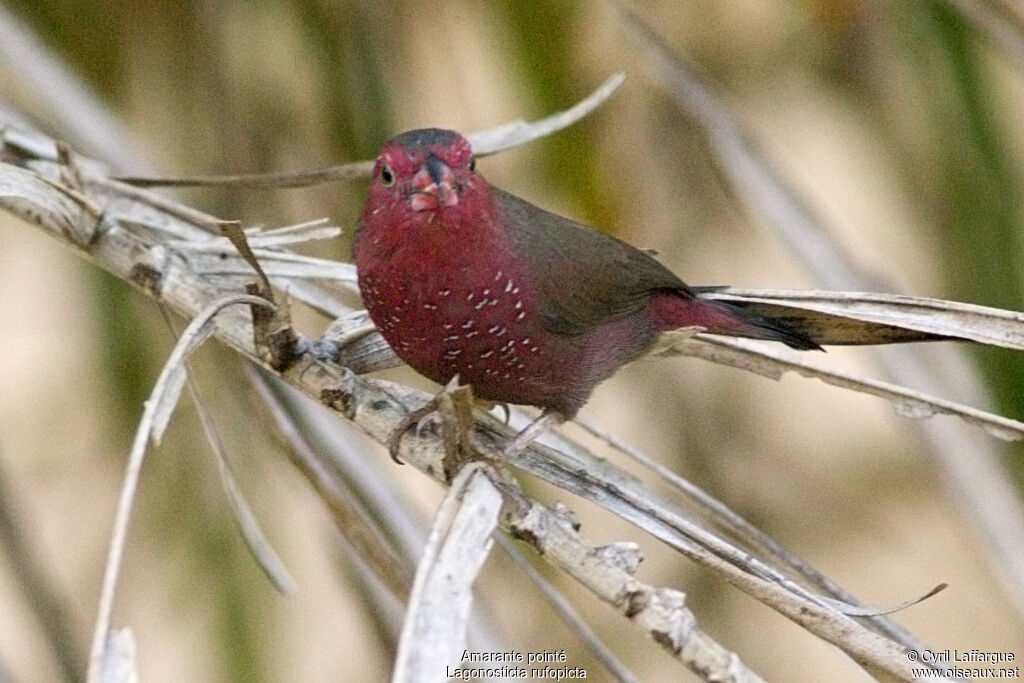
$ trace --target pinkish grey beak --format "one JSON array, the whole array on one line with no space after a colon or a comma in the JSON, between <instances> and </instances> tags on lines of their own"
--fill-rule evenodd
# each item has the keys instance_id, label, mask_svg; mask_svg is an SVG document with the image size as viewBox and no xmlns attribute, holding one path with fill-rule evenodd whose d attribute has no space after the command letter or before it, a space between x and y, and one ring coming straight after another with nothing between
<instances>
[{"instance_id":1,"label":"pinkish grey beak","mask_svg":"<svg viewBox=\"0 0 1024 683\"><path fill-rule=\"evenodd\" d=\"M414 176L412 180L413 193L410 199L410 206L415 211L433 210L442 206L449 207L458 205L459 198L454 186L455 177L453 171L442 161L434 155L430 154L423 165Z\"/></svg>"}]
</instances>

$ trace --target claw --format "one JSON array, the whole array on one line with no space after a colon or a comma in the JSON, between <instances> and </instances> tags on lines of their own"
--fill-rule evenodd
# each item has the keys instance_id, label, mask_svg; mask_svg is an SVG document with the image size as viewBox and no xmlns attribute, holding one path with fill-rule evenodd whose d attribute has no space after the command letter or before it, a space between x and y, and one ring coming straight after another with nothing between
<instances>
[{"instance_id":1,"label":"claw","mask_svg":"<svg viewBox=\"0 0 1024 683\"><path fill-rule=\"evenodd\" d=\"M439 410L435 409L416 423L414 432L418 438L422 438L425 433L432 431L438 426L443 425L444 420L439 413Z\"/></svg>"},{"instance_id":2,"label":"claw","mask_svg":"<svg viewBox=\"0 0 1024 683\"><path fill-rule=\"evenodd\" d=\"M398 456L401 439L409 429L415 425L414 434L419 438L426 431L440 424L445 446L445 455L443 464L446 475L451 478L472 450L472 440L470 436L473 423L472 413L474 400L469 386L460 386L457 374L430 402L405 416L390 436L388 442L389 454L396 463L403 464Z\"/></svg>"},{"instance_id":3,"label":"claw","mask_svg":"<svg viewBox=\"0 0 1024 683\"><path fill-rule=\"evenodd\" d=\"M401 443L401 437L407 433L410 427L416 426L416 434L418 437L423 435L423 428L420 423L426 422L425 418L438 412L435 398L421 408L416 410L401 419L401 421L388 438L387 443L387 451L393 461L401 465L405 465L398 456L398 447Z\"/></svg>"},{"instance_id":4,"label":"claw","mask_svg":"<svg viewBox=\"0 0 1024 683\"><path fill-rule=\"evenodd\" d=\"M415 432L417 437L422 436L423 430L420 423L428 416L437 413L437 399L435 398L424 406L407 414L391 434L388 441L388 450L392 460L399 464L404 464L398 455L401 439L410 427L416 426Z\"/></svg>"}]
</instances>

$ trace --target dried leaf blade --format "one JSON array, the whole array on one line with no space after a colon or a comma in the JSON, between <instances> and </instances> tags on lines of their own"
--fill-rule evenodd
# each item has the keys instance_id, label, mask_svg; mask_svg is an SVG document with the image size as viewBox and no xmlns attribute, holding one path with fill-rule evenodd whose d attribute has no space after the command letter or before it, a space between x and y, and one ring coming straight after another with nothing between
<instances>
[{"instance_id":1,"label":"dried leaf blade","mask_svg":"<svg viewBox=\"0 0 1024 683\"><path fill-rule=\"evenodd\" d=\"M776 318L811 335L821 344L872 344L935 339L957 339L1024 351L1024 313L967 303L925 297L867 292L843 292L808 290L748 290L725 288L701 294L706 298L721 300Z\"/></svg>"},{"instance_id":2,"label":"dried leaf blade","mask_svg":"<svg viewBox=\"0 0 1024 683\"><path fill-rule=\"evenodd\" d=\"M92 683L101 681L103 663L106 655L109 628L132 507L146 450L146 444L153 438L156 414L167 412L165 395L173 388L176 374L180 376L185 359L202 336L199 332L211 324L216 315L227 306L241 304L269 305L265 300L250 295L232 295L223 298L206 307L189 324L176 344L162 370L147 401L129 454L123 483L117 505L101 590L90 655L87 680ZM181 385L176 389L180 397Z\"/></svg>"},{"instance_id":3,"label":"dried leaf blade","mask_svg":"<svg viewBox=\"0 0 1024 683\"><path fill-rule=\"evenodd\" d=\"M437 512L425 552L418 568L400 641L393 681L403 683L434 681L447 679L449 670L457 668L461 653L466 649L466 629L472 597L472 585L493 544L493 532L498 526L498 516L502 503L502 496L486 474L488 467L479 463L469 463L460 470Z\"/></svg>"}]
</instances>

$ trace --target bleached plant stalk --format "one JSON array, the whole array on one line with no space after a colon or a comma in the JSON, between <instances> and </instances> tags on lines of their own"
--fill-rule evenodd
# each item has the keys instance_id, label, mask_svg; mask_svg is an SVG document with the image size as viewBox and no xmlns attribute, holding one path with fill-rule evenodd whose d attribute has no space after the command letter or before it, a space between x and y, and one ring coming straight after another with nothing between
<instances>
[{"instance_id":1,"label":"bleached plant stalk","mask_svg":"<svg viewBox=\"0 0 1024 683\"><path fill-rule=\"evenodd\" d=\"M502 497L488 475L489 466L469 462L457 474L437 511L424 556L418 565L401 637L392 680L396 683L419 683L447 679L459 666L460 656L468 647L466 632L473 592L473 584L491 550L502 504Z\"/></svg>"},{"instance_id":2,"label":"bleached plant stalk","mask_svg":"<svg viewBox=\"0 0 1024 683\"><path fill-rule=\"evenodd\" d=\"M202 302L216 295L216 288L193 270L207 249L190 250L191 243L172 240L161 242L152 238L162 230L175 235L204 234L201 226L214 223L211 217L190 225L180 218L194 213L181 206L169 212L166 200L146 204L146 192L125 190L118 204L119 215L133 215L131 222L105 213L99 204L121 188L117 184L87 177L81 192L22 168L0 166L0 201L7 209L33 220L115 274L144 288L151 295L186 316L196 315ZM679 533L681 517L649 490L615 474L606 487L593 477L602 470L588 465L571 465L561 473L551 469L552 454L541 457L531 451L518 463L530 471L600 503L651 532L698 561L730 574L731 583L758 595L784 613L799 620L808 597L796 598L787 582L756 578L765 568L739 568L698 550ZM387 439L405 410L427 400L421 393L377 380L361 378L322 359L310 360L281 373L284 379L335 408L381 442ZM809 619L808 628L851 652L870 668L899 672L904 663L890 651L851 637L847 618L821 600L818 608L838 619L834 626L825 628L823 619ZM264 363L254 350L249 317L228 309L215 322L218 337L251 359ZM441 470L439 441L409 438L401 456L435 477ZM627 500L608 500L606 492L622 489L624 482L633 492ZM382 343L373 334L360 333L366 346ZM277 257L268 251L266 269L273 275ZM49 162L36 166L59 177L59 169ZM124 227L139 222L148 227L141 235ZM379 357L363 370L388 362ZM314 264L317 274L324 275L323 264ZM220 287L231 280L221 272ZM792 608L786 606L789 598L799 600ZM95 202L85 192L94 192ZM154 211L162 217L156 222ZM289 271L288 279L298 275Z\"/></svg>"},{"instance_id":3,"label":"bleached plant stalk","mask_svg":"<svg viewBox=\"0 0 1024 683\"><path fill-rule=\"evenodd\" d=\"M615 93L625 80L625 74L618 73L611 76L591 94L570 108L534 122L518 120L490 129L467 135L476 156L485 156L526 144L569 126L591 113ZM165 186L218 186L237 185L251 187L297 188L367 176L371 173L374 164L371 160L324 168L293 172L251 174L232 176L196 176L180 178L159 177L126 176L119 179L132 185L142 187Z\"/></svg>"},{"instance_id":4,"label":"bleached plant stalk","mask_svg":"<svg viewBox=\"0 0 1024 683\"><path fill-rule=\"evenodd\" d=\"M101 174L81 184L65 185L56 172L40 185L25 175L7 175L3 167L2 192L13 191L0 200L6 208L52 231L80 253L190 318L222 292L192 270L214 220L184 206L104 180ZM358 378L330 363L314 361L300 373L293 367L282 373L287 381L336 408L379 440L391 432L406 407L421 402L425 396L395 385ZM292 259L267 252L263 260L276 263L275 283L288 284L291 294L337 316L347 312L325 290L308 283ZM730 662L740 660L715 644L705 649L695 645L675 654L703 676L744 681ZM229 310L216 323L218 337L241 354L258 362L265 360L254 350L248 316ZM592 556L594 572L583 572L580 579L593 581L607 565L622 567L621 553L600 552L581 543L574 551L553 543L546 557L568 566L581 556ZM363 361L363 369L395 363L393 355L380 352L373 334L363 334L359 357L346 347L345 354ZM417 461L426 472L436 472L436 463L440 462L438 443L427 438L419 445L424 455L436 458ZM656 603L669 605L666 615L681 624L693 624L693 615L683 609L678 596ZM249 273L244 267L222 278L215 268L207 274L217 275L221 286L241 285ZM105 140L138 169L137 157L124 153L126 136L113 133ZM534 518L548 525L557 525L562 515L539 510ZM700 668L710 655L725 660L726 668ZM43 140L37 150L52 160L53 143ZM675 632L661 628L651 630L665 646L663 635ZM60 107L64 103L63 92L57 92L51 106ZM46 173L60 170L44 163L34 167ZM44 87L52 85L53 79L39 78ZM529 534L537 534L536 527L522 526ZM74 120L74 107L69 108L68 119ZM640 613L632 609L626 614L635 618ZM704 643L705 637L692 639Z\"/></svg>"},{"instance_id":5,"label":"bleached plant stalk","mask_svg":"<svg viewBox=\"0 0 1024 683\"><path fill-rule=\"evenodd\" d=\"M81 160L84 167L62 168L43 160L41 167L54 172L58 180L50 181L13 167L0 167L0 192L7 208L51 231L92 260L139 287L175 311L187 316L195 315L202 303L220 291L192 269L206 250L205 231L217 221L185 207L94 176L85 182L87 161ZM254 360L263 361L252 345L252 329L247 317L227 310L214 322L218 335L230 345ZM298 376L307 393L313 385L325 401L336 401L337 388L323 389L325 384L335 385L338 375L328 370L324 373L303 371L289 378L293 383ZM8 140L19 140L14 146L23 152L33 150L46 159L51 157L45 141L7 130ZM113 588L107 590L101 617L97 622L97 633L106 633ZM293 263L298 259L267 253L264 257L273 276L280 278L295 274L274 272L274 265L280 261ZM100 206L115 196L120 210L117 220ZM219 272L219 286L224 287L225 273ZM71 179L74 186L61 185L64 177ZM390 399L396 392L389 389L383 394ZM266 243L270 240L254 236L253 241ZM111 566L116 567L119 560L114 554ZM88 196L90 190L95 194L98 204ZM372 403L376 406L382 403L379 395ZM314 306L322 303L317 292ZM215 259L224 254L215 250ZM169 238L162 242L159 235Z\"/></svg>"}]
</instances>

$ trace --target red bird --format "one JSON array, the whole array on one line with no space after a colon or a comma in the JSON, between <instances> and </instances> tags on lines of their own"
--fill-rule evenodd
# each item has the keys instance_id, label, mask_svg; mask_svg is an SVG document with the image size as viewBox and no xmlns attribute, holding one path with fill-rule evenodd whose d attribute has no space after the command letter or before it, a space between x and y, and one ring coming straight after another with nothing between
<instances>
[{"instance_id":1,"label":"red bird","mask_svg":"<svg viewBox=\"0 0 1024 683\"><path fill-rule=\"evenodd\" d=\"M480 398L496 402L534 405L569 419L577 413L597 384L650 349L660 333L695 326L715 334L779 341L797 349L820 349L812 339L779 323L725 303L704 299L651 256L595 229L544 210L490 185L476 170L470 143L456 132L431 128L402 133L387 143L376 160L373 177L353 247L359 287L369 315L398 356L419 373L443 385L456 376Z\"/></svg>"}]
</instances>

